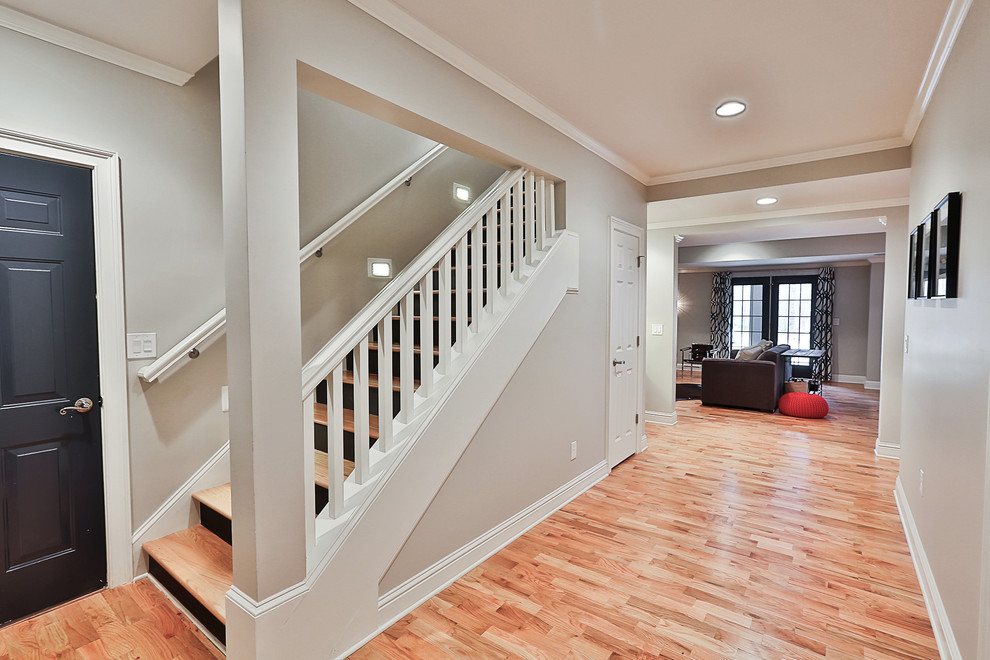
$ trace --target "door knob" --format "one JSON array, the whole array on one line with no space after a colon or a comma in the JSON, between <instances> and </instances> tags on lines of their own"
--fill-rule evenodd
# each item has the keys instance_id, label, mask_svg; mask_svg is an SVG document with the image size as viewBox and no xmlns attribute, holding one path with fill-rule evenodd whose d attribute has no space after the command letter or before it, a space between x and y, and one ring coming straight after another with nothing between
<instances>
[{"instance_id":1,"label":"door knob","mask_svg":"<svg viewBox=\"0 0 990 660\"><path fill-rule=\"evenodd\" d=\"M613 367L625 364L625 361L621 361L619 360L613 359L612 363Z\"/></svg>"},{"instance_id":2,"label":"door knob","mask_svg":"<svg viewBox=\"0 0 990 660\"><path fill-rule=\"evenodd\" d=\"M59 414L65 416L68 412L73 411L83 413L88 412L93 406L93 401L88 398L84 397L78 399L73 406L66 407L59 409Z\"/></svg>"}]
</instances>

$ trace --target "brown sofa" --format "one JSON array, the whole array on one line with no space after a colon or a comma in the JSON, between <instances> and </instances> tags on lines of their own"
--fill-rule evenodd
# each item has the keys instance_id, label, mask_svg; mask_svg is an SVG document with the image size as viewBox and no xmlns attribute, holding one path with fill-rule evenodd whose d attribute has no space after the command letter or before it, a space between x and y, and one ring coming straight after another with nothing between
<instances>
[{"instance_id":1,"label":"brown sofa","mask_svg":"<svg viewBox=\"0 0 990 660\"><path fill-rule=\"evenodd\" d=\"M754 360L719 359L709 358L702 361L702 404L753 409L768 412L775 412L783 387L783 382L789 376L785 372L790 363L780 354L790 349L790 345L782 344L767 350Z\"/></svg>"}]
</instances>

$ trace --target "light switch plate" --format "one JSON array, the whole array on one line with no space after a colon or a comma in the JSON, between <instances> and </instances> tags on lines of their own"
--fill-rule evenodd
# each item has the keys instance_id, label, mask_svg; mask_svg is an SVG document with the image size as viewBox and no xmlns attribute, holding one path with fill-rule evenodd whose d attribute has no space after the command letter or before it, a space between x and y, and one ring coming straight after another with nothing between
<instances>
[{"instance_id":1,"label":"light switch plate","mask_svg":"<svg viewBox=\"0 0 990 660\"><path fill-rule=\"evenodd\" d=\"M157 337L156 333L129 333L126 335L127 343L127 359L153 359L157 357Z\"/></svg>"},{"instance_id":2,"label":"light switch plate","mask_svg":"<svg viewBox=\"0 0 990 660\"><path fill-rule=\"evenodd\" d=\"M652 324L652 335L657 336L663 336L663 324Z\"/></svg>"},{"instance_id":3,"label":"light switch plate","mask_svg":"<svg viewBox=\"0 0 990 660\"><path fill-rule=\"evenodd\" d=\"M229 412L229 401L228 386L221 386L221 412Z\"/></svg>"}]
</instances>

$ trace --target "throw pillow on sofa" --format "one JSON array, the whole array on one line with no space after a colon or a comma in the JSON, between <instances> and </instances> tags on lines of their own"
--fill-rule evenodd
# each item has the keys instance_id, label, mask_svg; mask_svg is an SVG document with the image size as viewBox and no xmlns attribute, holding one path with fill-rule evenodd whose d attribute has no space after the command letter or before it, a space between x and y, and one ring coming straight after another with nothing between
<instances>
[{"instance_id":1,"label":"throw pillow on sofa","mask_svg":"<svg viewBox=\"0 0 990 660\"><path fill-rule=\"evenodd\" d=\"M763 352L772 346L772 342L765 339L752 346L745 348L739 350L735 357L738 360L754 360L761 356Z\"/></svg>"}]
</instances>

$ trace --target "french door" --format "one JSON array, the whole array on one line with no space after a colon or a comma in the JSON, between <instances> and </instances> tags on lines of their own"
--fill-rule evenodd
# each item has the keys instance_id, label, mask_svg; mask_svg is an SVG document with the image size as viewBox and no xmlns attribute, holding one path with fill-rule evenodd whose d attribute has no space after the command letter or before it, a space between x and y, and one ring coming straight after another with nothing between
<instances>
[{"instance_id":1,"label":"french door","mask_svg":"<svg viewBox=\"0 0 990 660\"><path fill-rule=\"evenodd\" d=\"M817 277L810 275L803 276L739 277L732 280L733 308L732 317L731 348L736 349L754 345L762 339L768 339L777 344L787 344L796 349L809 349L814 346L813 317L817 293ZM793 359L793 376L801 378L811 378L811 370L807 360Z\"/></svg>"}]
</instances>

